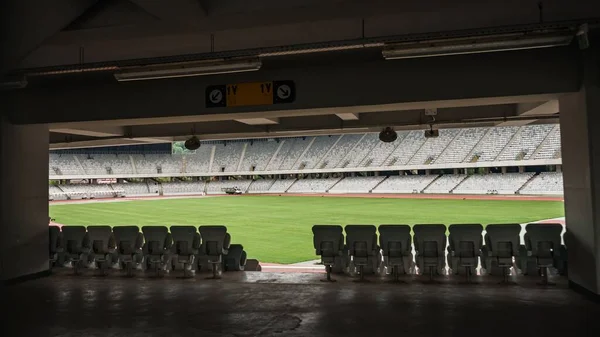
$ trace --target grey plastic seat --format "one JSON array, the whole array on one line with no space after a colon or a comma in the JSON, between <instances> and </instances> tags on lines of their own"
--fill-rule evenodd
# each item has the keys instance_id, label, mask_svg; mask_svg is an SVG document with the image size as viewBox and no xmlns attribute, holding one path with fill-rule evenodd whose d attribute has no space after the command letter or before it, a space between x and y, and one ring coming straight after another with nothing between
<instances>
[{"instance_id":1,"label":"grey plastic seat","mask_svg":"<svg viewBox=\"0 0 600 337\"><path fill-rule=\"evenodd\" d=\"M201 238L195 226L171 226L170 230L173 242L171 252L173 269L182 269L185 277L192 276L195 272L195 258L199 251L201 243Z\"/></svg>"},{"instance_id":2,"label":"grey plastic seat","mask_svg":"<svg viewBox=\"0 0 600 337\"><path fill-rule=\"evenodd\" d=\"M434 274L442 275L444 273L445 263L445 249L447 241L446 234L446 226L441 224L421 224L413 226L413 240L416 254L415 258L421 274L425 271L427 271L432 281Z\"/></svg>"},{"instance_id":3,"label":"grey plastic seat","mask_svg":"<svg viewBox=\"0 0 600 337\"><path fill-rule=\"evenodd\" d=\"M503 275L503 283L507 283L510 272L510 268L515 266L513 259L514 258L518 265L520 245L520 238L521 226L518 224L489 224L486 228L485 240L485 245L482 249L482 265L484 269L488 270L491 275Z\"/></svg>"},{"instance_id":4,"label":"grey plastic seat","mask_svg":"<svg viewBox=\"0 0 600 337\"><path fill-rule=\"evenodd\" d=\"M479 259L483 245L483 239L482 235L483 227L481 224L454 224L449 226L449 245L448 249L449 255L449 259L451 260L452 270L454 274L459 274L463 272L463 270L468 282L472 276L474 274L479 263Z\"/></svg>"},{"instance_id":5,"label":"grey plastic seat","mask_svg":"<svg viewBox=\"0 0 600 337\"><path fill-rule=\"evenodd\" d=\"M218 278L219 268L223 261L223 255L227 254L231 238L228 234L226 226L200 226L199 230L202 241L200 255L203 255L207 262L212 265L213 278Z\"/></svg>"},{"instance_id":6,"label":"grey plastic seat","mask_svg":"<svg viewBox=\"0 0 600 337\"><path fill-rule=\"evenodd\" d=\"M527 254L525 258L528 264L527 268L529 271L529 265L533 264L538 271L542 279L540 283L546 285L552 284L548 281L548 269L555 266L556 262L562 260L561 252L564 248L561 243L561 235L563 228L561 224L555 223L545 223L541 224L535 223L526 225L526 234L524 235L525 247Z\"/></svg>"},{"instance_id":7,"label":"grey plastic seat","mask_svg":"<svg viewBox=\"0 0 600 337\"><path fill-rule=\"evenodd\" d=\"M399 274L407 274L411 270L413 258L412 253L412 245L411 228L407 225L380 225L378 229L379 231L379 244L381 248L384 262L386 265L392 267L393 271L394 280L398 280Z\"/></svg>"},{"instance_id":8,"label":"grey plastic seat","mask_svg":"<svg viewBox=\"0 0 600 337\"><path fill-rule=\"evenodd\" d=\"M143 251L146 268L154 270L157 276L161 276L161 272L168 272L170 269L170 252L172 244L172 238L167 227L165 226L142 226L142 232L144 236L144 240Z\"/></svg>"},{"instance_id":9,"label":"grey plastic seat","mask_svg":"<svg viewBox=\"0 0 600 337\"><path fill-rule=\"evenodd\" d=\"M348 249L348 253L351 258L354 265L358 267L358 271L360 274L360 279L363 280L365 273L374 273L379 266L380 260L380 250L377 244L377 228L373 225L345 225L346 241L346 245Z\"/></svg>"},{"instance_id":10,"label":"grey plastic seat","mask_svg":"<svg viewBox=\"0 0 600 337\"><path fill-rule=\"evenodd\" d=\"M86 228L83 226L63 226L62 231L64 243L64 262L72 264L75 273L78 274L80 269L85 261L87 261L89 252L90 252Z\"/></svg>"},{"instance_id":11,"label":"grey plastic seat","mask_svg":"<svg viewBox=\"0 0 600 337\"><path fill-rule=\"evenodd\" d=\"M62 234L59 226L49 226L49 266L51 270L54 265L59 259L59 254L63 252L62 241Z\"/></svg>"},{"instance_id":12,"label":"grey plastic seat","mask_svg":"<svg viewBox=\"0 0 600 337\"><path fill-rule=\"evenodd\" d=\"M91 249L89 257L89 262L97 264L101 270L102 274L106 274L107 267L116 261L115 250L116 252L116 246L112 230L110 226L88 226L87 230Z\"/></svg>"},{"instance_id":13,"label":"grey plastic seat","mask_svg":"<svg viewBox=\"0 0 600 337\"><path fill-rule=\"evenodd\" d=\"M322 262L326 269L327 279L323 281L335 281L331 279L331 273L333 270L335 265L341 263L344 255L344 241L343 228L339 225L315 225L312 227L313 237L313 247L314 245L316 255L320 256Z\"/></svg>"},{"instance_id":14,"label":"grey plastic seat","mask_svg":"<svg viewBox=\"0 0 600 337\"><path fill-rule=\"evenodd\" d=\"M142 250L144 239L142 234L137 226L118 226L113 228L113 232L117 249L117 254L120 267L125 267L127 271L127 276L132 276L133 267L141 267L144 259Z\"/></svg>"},{"instance_id":15,"label":"grey plastic seat","mask_svg":"<svg viewBox=\"0 0 600 337\"><path fill-rule=\"evenodd\" d=\"M245 268L247 257L247 255L243 248L242 244L231 244L226 255L224 255L224 263L225 271L243 271Z\"/></svg>"}]
</instances>

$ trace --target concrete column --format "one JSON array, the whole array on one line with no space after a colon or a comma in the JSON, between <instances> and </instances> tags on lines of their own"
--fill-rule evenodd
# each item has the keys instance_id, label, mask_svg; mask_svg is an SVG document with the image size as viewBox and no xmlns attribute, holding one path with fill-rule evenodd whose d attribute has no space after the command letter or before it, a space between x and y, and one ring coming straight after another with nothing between
<instances>
[{"instance_id":1,"label":"concrete column","mask_svg":"<svg viewBox=\"0 0 600 337\"><path fill-rule=\"evenodd\" d=\"M560 165L556 165L556 172L562 172L562 166Z\"/></svg>"},{"instance_id":2,"label":"concrete column","mask_svg":"<svg viewBox=\"0 0 600 337\"><path fill-rule=\"evenodd\" d=\"M425 175L430 175L431 174L430 169L426 169L425 171Z\"/></svg>"},{"instance_id":3,"label":"concrete column","mask_svg":"<svg viewBox=\"0 0 600 337\"><path fill-rule=\"evenodd\" d=\"M600 53L597 46L596 50L590 49L583 51L582 86L579 92L563 96L559 101L560 113L562 156L562 167L564 183L566 223L568 232L565 236L565 242L568 248L569 278L571 284L586 289L595 294L600 294L600 133L596 130L600 122L600 67L598 63Z\"/></svg>"},{"instance_id":4,"label":"concrete column","mask_svg":"<svg viewBox=\"0 0 600 337\"><path fill-rule=\"evenodd\" d=\"M507 167L501 167L501 173L506 174L507 172Z\"/></svg>"},{"instance_id":5,"label":"concrete column","mask_svg":"<svg viewBox=\"0 0 600 337\"><path fill-rule=\"evenodd\" d=\"M459 169L458 168L454 168L453 170L453 174L458 175L459 173Z\"/></svg>"},{"instance_id":6,"label":"concrete column","mask_svg":"<svg viewBox=\"0 0 600 337\"><path fill-rule=\"evenodd\" d=\"M525 171L525 167L521 166L518 167L518 172L520 173L524 173Z\"/></svg>"},{"instance_id":7,"label":"concrete column","mask_svg":"<svg viewBox=\"0 0 600 337\"><path fill-rule=\"evenodd\" d=\"M49 267L48 247L49 243L48 224L48 172L49 160L48 156L49 138L48 126L44 124L38 125L18 126L10 124L3 115L0 120L0 189L1 193L0 206L1 217L0 230L0 280L6 280L47 271Z\"/></svg>"}]
</instances>

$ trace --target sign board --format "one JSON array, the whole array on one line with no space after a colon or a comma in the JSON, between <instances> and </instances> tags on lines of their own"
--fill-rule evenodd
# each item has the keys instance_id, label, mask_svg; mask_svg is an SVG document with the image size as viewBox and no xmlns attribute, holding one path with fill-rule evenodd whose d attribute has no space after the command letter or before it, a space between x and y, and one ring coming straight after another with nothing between
<instances>
[{"instance_id":1,"label":"sign board","mask_svg":"<svg viewBox=\"0 0 600 337\"><path fill-rule=\"evenodd\" d=\"M233 107L250 106L269 105L287 103L292 103L295 99L295 86L293 81L268 81L266 82L255 82L207 86L205 94L206 107Z\"/></svg>"}]
</instances>

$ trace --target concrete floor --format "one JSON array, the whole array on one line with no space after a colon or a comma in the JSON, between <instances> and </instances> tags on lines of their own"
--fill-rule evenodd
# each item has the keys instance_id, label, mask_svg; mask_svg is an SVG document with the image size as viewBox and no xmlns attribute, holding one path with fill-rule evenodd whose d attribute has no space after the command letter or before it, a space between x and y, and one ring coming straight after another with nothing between
<instances>
[{"instance_id":1,"label":"concrete floor","mask_svg":"<svg viewBox=\"0 0 600 337\"><path fill-rule=\"evenodd\" d=\"M600 306L567 289L563 279L556 287L542 288L535 285L535 280L519 279L519 286L499 286L493 277L479 278L480 284L460 284L461 277L445 278L438 284L425 284L413 277L405 284L390 284L374 278L367 283L355 283L347 277L337 276L338 283L323 283L318 281L325 275L315 274L247 272L243 273L225 273L223 280L205 280L201 273L194 279L177 279L174 274L159 280L146 275L130 278L114 275L104 277L92 276L57 275L2 288L2 303L9 311L3 315L2 336L84 336L88 337L223 336L412 336L545 336L600 336Z\"/></svg>"}]
</instances>

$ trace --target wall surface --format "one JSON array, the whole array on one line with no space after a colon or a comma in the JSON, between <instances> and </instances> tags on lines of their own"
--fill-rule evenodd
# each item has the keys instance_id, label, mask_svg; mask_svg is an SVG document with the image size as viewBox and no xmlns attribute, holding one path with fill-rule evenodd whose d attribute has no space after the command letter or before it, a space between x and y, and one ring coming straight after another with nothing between
<instances>
[{"instance_id":1,"label":"wall surface","mask_svg":"<svg viewBox=\"0 0 600 337\"><path fill-rule=\"evenodd\" d=\"M563 163L562 167L564 184L566 223L568 233L565 238L569 256L569 280L595 293L600 295L600 135L597 131L600 121L600 76L598 61L598 50L590 50L584 52L582 56L584 66L583 73L583 85L580 92L567 95L560 99L562 151Z\"/></svg>"},{"instance_id":2,"label":"wall surface","mask_svg":"<svg viewBox=\"0 0 600 337\"><path fill-rule=\"evenodd\" d=\"M7 280L44 271L48 269L48 172L48 128L46 124L22 126L11 125L3 117L1 121L0 160L1 165L0 176L0 221L0 280Z\"/></svg>"}]
</instances>

